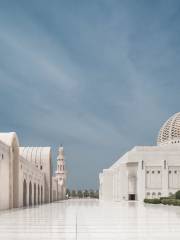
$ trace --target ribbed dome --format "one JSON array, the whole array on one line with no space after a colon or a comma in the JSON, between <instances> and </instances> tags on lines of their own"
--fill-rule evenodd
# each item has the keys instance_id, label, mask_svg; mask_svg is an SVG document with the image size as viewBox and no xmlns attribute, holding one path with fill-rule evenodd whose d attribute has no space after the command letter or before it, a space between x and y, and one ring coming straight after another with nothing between
<instances>
[{"instance_id":1,"label":"ribbed dome","mask_svg":"<svg viewBox=\"0 0 180 240\"><path fill-rule=\"evenodd\" d=\"M158 145L167 144L172 143L170 144L180 143L180 112L178 112L168 119L163 125L159 132L158 139L157 138L157 143Z\"/></svg>"}]
</instances>

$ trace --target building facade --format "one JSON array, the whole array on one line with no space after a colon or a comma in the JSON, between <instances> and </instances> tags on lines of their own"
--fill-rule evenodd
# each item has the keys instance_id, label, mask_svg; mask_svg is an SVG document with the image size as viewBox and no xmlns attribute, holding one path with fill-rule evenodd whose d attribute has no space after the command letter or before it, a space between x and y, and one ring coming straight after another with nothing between
<instances>
[{"instance_id":1,"label":"building facade","mask_svg":"<svg viewBox=\"0 0 180 240\"><path fill-rule=\"evenodd\" d=\"M16 133L12 132L13 133L0 133L0 210L30 206L46 203L50 203L54 200L59 200L59 198L55 199L52 198L53 187L52 166L52 156L50 147L20 147L19 141ZM64 196L62 192L62 185L61 188L57 182L57 188L55 189L57 196L60 195ZM66 189L66 181L64 181L63 184L64 189Z\"/></svg>"},{"instance_id":2,"label":"building facade","mask_svg":"<svg viewBox=\"0 0 180 240\"><path fill-rule=\"evenodd\" d=\"M178 190L180 190L180 113L176 113L165 122L159 132L157 142L157 146L137 146L128 152L123 156L108 169L104 169L102 173L100 173L99 178L100 185L99 190L100 199L113 201L132 200L138 200L142 201L146 198L159 198L163 196L168 196L174 194Z\"/></svg>"}]
</instances>

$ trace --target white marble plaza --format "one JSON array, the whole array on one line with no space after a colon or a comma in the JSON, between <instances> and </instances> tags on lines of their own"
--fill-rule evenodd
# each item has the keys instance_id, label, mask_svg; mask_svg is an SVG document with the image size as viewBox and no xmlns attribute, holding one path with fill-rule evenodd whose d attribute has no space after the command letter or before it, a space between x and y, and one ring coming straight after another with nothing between
<instances>
[{"instance_id":1,"label":"white marble plaza","mask_svg":"<svg viewBox=\"0 0 180 240\"><path fill-rule=\"evenodd\" d=\"M67 201L54 203L30 208L9 210L0 212L0 239L7 240L37 240L41 239L45 240L49 239L68 240L74 239L85 240L97 240L101 239L106 240L118 240L129 239L127 240L140 239L159 240L180 239L180 207L145 205L139 202L106 203L95 200L69 200ZM76 225L77 227L77 236L76 233Z\"/></svg>"}]
</instances>

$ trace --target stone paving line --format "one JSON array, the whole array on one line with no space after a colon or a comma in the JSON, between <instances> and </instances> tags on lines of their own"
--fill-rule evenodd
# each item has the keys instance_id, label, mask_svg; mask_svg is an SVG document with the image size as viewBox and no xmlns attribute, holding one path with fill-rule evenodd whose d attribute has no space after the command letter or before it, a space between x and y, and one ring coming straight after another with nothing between
<instances>
[{"instance_id":1,"label":"stone paving line","mask_svg":"<svg viewBox=\"0 0 180 240\"><path fill-rule=\"evenodd\" d=\"M146 205L136 202L119 202L113 203L103 202L96 200L80 200L69 200L62 202L58 202L31 208L9 210L0 212L0 240L37 240L41 239L46 240L76 240L76 236L78 240L122 240L137 240L149 240L156 239L160 240L173 239L180 239L180 207L157 205ZM76 233L76 220L77 222L77 236Z\"/></svg>"}]
</instances>

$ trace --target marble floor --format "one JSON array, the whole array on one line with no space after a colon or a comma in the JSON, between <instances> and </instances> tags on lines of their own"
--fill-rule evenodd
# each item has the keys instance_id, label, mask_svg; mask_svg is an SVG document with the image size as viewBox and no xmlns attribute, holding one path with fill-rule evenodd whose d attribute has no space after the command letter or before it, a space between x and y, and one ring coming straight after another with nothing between
<instances>
[{"instance_id":1,"label":"marble floor","mask_svg":"<svg viewBox=\"0 0 180 240\"><path fill-rule=\"evenodd\" d=\"M146 205L134 202L112 203L99 202L98 200L69 200L67 201L54 203L32 208L20 209L0 212L0 239L5 240L55 240L91 240L122 240L126 239L130 240L141 239L151 240L156 239L160 240L173 239L173 240L180 239L180 207L153 205Z\"/></svg>"}]
</instances>

